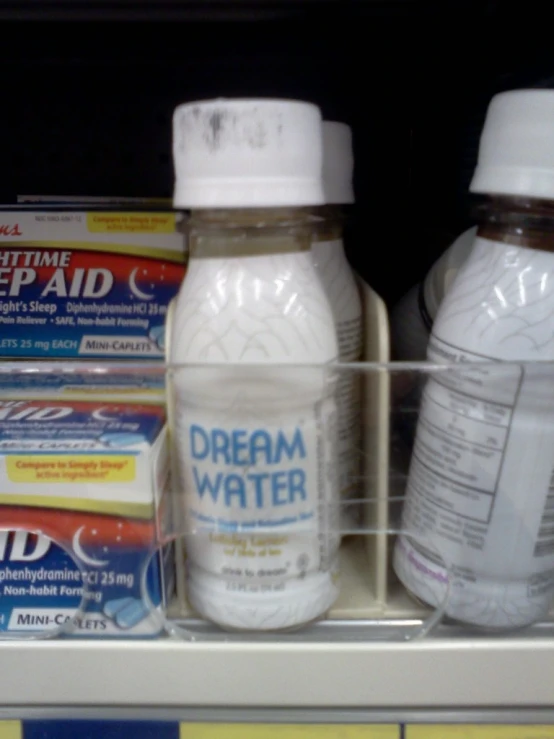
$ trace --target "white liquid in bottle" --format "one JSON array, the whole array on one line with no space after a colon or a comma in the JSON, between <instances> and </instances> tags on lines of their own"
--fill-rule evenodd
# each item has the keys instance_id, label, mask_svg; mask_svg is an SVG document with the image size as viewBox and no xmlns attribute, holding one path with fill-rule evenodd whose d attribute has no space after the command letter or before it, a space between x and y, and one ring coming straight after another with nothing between
<instances>
[{"instance_id":1,"label":"white liquid in bottle","mask_svg":"<svg viewBox=\"0 0 554 739\"><path fill-rule=\"evenodd\" d=\"M350 128L342 123L323 121L323 179L326 207L318 211L322 221L316 229L312 249L315 264L331 306L337 329L339 344L339 358L342 363L355 363L361 361L363 349L361 296L353 273L346 257L342 233L342 214L339 206L354 203L354 195L352 183L353 169L352 137ZM338 383L337 397L338 409L338 437L339 481L343 512L347 514L347 501L360 498L361 450L361 378L359 373L342 371ZM350 527L352 522L344 514L343 526Z\"/></svg>"},{"instance_id":2,"label":"white liquid in bottle","mask_svg":"<svg viewBox=\"0 0 554 739\"><path fill-rule=\"evenodd\" d=\"M337 359L338 346L331 310L310 255L311 227L308 212L295 207L321 203L321 123L318 108L307 104L279 101L212 101L178 107L174 119L174 152L177 175L175 206L193 209L188 228L190 259L187 276L177 300L171 343L171 360L185 366L175 374L175 417L179 470L187 526L188 596L196 611L226 628L268 630L294 627L322 616L337 597L337 550L336 417L335 384L330 364Z\"/></svg>"},{"instance_id":3,"label":"white liquid in bottle","mask_svg":"<svg viewBox=\"0 0 554 739\"><path fill-rule=\"evenodd\" d=\"M460 270L437 315L427 357L435 363L463 362L461 370L438 373L426 384L413 454L402 527L419 535L415 544L408 535L400 537L395 551L394 568L408 590L432 605L440 605L451 583L445 612L456 619L485 627L520 627L546 616L554 596L554 367L542 360L554 361L554 238L554 93L546 90L499 94L491 104L481 142L479 165L471 187L474 192L498 194L504 197L491 200L470 257ZM532 362L528 364L492 364L499 360Z\"/></svg>"}]
</instances>

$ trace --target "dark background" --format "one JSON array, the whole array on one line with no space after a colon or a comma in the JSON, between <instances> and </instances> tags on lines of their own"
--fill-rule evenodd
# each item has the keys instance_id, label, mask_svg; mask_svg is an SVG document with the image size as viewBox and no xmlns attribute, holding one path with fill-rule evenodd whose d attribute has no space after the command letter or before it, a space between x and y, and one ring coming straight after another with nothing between
<instances>
[{"instance_id":1,"label":"dark background","mask_svg":"<svg viewBox=\"0 0 554 739\"><path fill-rule=\"evenodd\" d=\"M430 264L457 234L471 223L467 190L476 159L479 134L490 97L499 90L554 84L554 51L548 5L536 2L388 0L197 0L88 0L17 0L0 2L0 200L9 204L20 194L144 196L171 196L173 176L170 152L172 111L179 102L215 96L275 96L305 99L319 104L325 118L347 121L354 128L357 205L348 251L352 263L390 304L423 275Z\"/></svg>"}]
</instances>

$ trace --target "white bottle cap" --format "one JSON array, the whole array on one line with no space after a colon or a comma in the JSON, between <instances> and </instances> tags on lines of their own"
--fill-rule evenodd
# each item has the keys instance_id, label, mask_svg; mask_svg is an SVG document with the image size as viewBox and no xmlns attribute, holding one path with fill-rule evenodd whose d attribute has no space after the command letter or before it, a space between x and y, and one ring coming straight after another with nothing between
<instances>
[{"instance_id":1,"label":"white bottle cap","mask_svg":"<svg viewBox=\"0 0 554 739\"><path fill-rule=\"evenodd\" d=\"M520 90L495 95L489 106L485 124L480 141L478 164L470 188L470 192L511 195L519 195L538 198L554 199L554 90Z\"/></svg>"},{"instance_id":2,"label":"white bottle cap","mask_svg":"<svg viewBox=\"0 0 554 739\"><path fill-rule=\"evenodd\" d=\"M307 206L323 204L321 115L318 107L305 102L267 99L218 99L181 105L175 109L173 120L173 151L175 174L174 206L184 208L225 208Z\"/></svg>"},{"instance_id":3,"label":"white bottle cap","mask_svg":"<svg viewBox=\"0 0 554 739\"><path fill-rule=\"evenodd\" d=\"M353 186L353 175L354 163L351 128L344 123L329 121L323 121L323 185L326 204L350 204L355 202Z\"/></svg>"}]
</instances>

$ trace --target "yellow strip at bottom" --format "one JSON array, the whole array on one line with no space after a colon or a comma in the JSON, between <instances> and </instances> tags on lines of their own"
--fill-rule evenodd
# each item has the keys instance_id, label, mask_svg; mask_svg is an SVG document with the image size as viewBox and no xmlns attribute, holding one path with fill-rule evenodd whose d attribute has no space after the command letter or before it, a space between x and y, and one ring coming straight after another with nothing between
<instances>
[{"instance_id":1,"label":"yellow strip at bottom","mask_svg":"<svg viewBox=\"0 0 554 739\"><path fill-rule=\"evenodd\" d=\"M0 721L0 739L22 739L21 721Z\"/></svg>"},{"instance_id":2,"label":"yellow strip at bottom","mask_svg":"<svg viewBox=\"0 0 554 739\"><path fill-rule=\"evenodd\" d=\"M410 725L405 727L405 739L554 739L554 726L530 725L439 725Z\"/></svg>"},{"instance_id":3,"label":"yellow strip at bottom","mask_svg":"<svg viewBox=\"0 0 554 739\"><path fill-rule=\"evenodd\" d=\"M254 724L234 723L230 724L220 723L181 723L180 728L180 739L400 739L400 727L396 725L311 724Z\"/></svg>"}]
</instances>

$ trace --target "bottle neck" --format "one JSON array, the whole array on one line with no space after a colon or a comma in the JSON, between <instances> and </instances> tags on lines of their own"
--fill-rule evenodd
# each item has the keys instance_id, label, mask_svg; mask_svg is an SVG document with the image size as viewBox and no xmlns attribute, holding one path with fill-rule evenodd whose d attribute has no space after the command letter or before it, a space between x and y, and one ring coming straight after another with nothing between
<instances>
[{"instance_id":1,"label":"bottle neck","mask_svg":"<svg viewBox=\"0 0 554 739\"><path fill-rule=\"evenodd\" d=\"M313 234L312 239L315 243L341 240L343 236L344 225L347 219L346 208L340 205L322 205L324 206L313 207L311 211L313 218Z\"/></svg>"},{"instance_id":2,"label":"bottle neck","mask_svg":"<svg viewBox=\"0 0 554 739\"><path fill-rule=\"evenodd\" d=\"M487 239L512 245L543 251L554 252L554 201L517 197L494 196L485 199L475 209L476 217L479 224L478 236Z\"/></svg>"},{"instance_id":3,"label":"bottle neck","mask_svg":"<svg viewBox=\"0 0 554 739\"><path fill-rule=\"evenodd\" d=\"M193 211L187 223L187 235L191 258L242 257L282 254L309 251L311 247L312 217L308 208L252 208L250 209L210 209Z\"/></svg>"}]
</instances>

